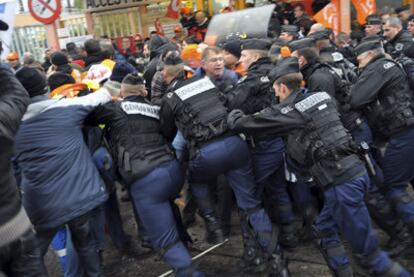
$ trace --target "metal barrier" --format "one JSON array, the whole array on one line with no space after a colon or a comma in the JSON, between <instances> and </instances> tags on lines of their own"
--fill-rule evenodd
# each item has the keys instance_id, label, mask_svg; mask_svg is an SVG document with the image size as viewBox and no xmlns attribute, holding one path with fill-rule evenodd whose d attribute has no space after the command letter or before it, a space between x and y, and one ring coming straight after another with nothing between
<instances>
[{"instance_id":1,"label":"metal barrier","mask_svg":"<svg viewBox=\"0 0 414 277\"><path fill-rule=\"evenodd\" d=\"M141 19L138 8L129 8L127 9L96 13L93 13L94 24L95 30L95 35L98 37L106 35L109 37L123 37L131 35L131 34L140 33L142 34L142 24Z\"/></svg>"}]
</instances>

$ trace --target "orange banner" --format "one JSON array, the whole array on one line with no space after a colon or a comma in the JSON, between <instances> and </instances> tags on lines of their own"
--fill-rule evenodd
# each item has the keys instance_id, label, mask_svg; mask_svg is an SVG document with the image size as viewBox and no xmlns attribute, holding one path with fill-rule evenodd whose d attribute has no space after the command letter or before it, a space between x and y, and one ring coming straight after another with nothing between
<instances>
[{"instance_id":1,"label":"orange banner","mask_svg":"<svg viewBox=\"0 0 414 277\"><path fill-rule=\"evenodd\" d=\"M357 19L359 24L364 25L366 22L366 17L369 15L376 13L376 1L374 0L352 0L353 5L354 5L357 12Z\"/></svg>"},{"instance_id":2,"label":"orange banner","mask_svg":"<svg viewBox=\"0 0 414 277\"><path fill-rule=\"evenodd\" d=\"M339 31L340 26L340 15L339 0L332 0L332 1L316 14L313 17L315 21L322 24L327 28L331 28L336 35Z\"/></svg>"},{"instance_id":3,"label":"orange banner","mask_svg":"<svg viewBox=\"0 0 414 277\"><path fill-rule=\"evenodd\" d=\"M170 0L170 3L168 7L166 17L175 18L173 19L178 19L179 17L180 4L180 0Z\"/></svg>"}]
</instances>

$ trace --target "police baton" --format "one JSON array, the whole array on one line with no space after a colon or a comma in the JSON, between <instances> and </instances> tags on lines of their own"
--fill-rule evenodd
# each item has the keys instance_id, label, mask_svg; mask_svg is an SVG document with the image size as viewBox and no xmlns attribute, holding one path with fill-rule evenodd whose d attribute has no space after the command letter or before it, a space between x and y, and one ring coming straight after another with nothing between
<instances>
[{"instance_id":1,"label":"police baton","mask_svg":"<svg viewBox=\"0 0 414 277\"><path fill-rule=\"evenodd\" d=\"M204 251L197 255L192 258L193 261L203 256L217 248L221 246L229 241L229 239L226 239L222 242L212 246ZM157 277L163 277L168 276L174 272L173 270L170 270Z\"/></svg>"},{"instance_id":2,"label":"police baton","mask_svg":"<svg viewBox=\"0 0 414 277\"><path fill-rule=\"evenodd\" d=\"M374 165L370 156L369 153L370 148L368 144L364 141L363 140L360 144L360 150L363 157L370 176L376 176L376 171Z\"/></svg>"}]
</instances>

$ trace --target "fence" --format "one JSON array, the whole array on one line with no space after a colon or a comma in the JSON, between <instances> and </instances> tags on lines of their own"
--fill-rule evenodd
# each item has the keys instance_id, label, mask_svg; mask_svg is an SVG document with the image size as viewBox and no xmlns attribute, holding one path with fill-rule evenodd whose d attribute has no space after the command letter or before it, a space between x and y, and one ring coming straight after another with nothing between
<instances>
[{"instance_id":1,"label":"fence","mask_svg":"<svg viewBox=\"0 0 414 277\"><path fill-rule=\"evenodd\" d=\"M24 52L31 52L38 61L42 61L43 59L45 49L48 48L46 36L46 32L43 25L34 25L36 26L31 26L15 28L12 37L11 51L18 52L21 58Z\"/></svg>"},{"instance_id":2,"label":"fence","mask_svg":"<svg viewBox=\"0 0 414 277\"><path fill-rule=\"evenodd\" d=\"M29 52L33 54L37 61L43 61L44 53L48 46L46 37L46 33L45 29L43 25L34 25L28 26L15 28L12 37L11 51L18 52L21 58L25 52ZM63 21L69 37L73 38L77 37L81 37L87 35L86 22L85 18L83 14L77 15L68 15L64 17ZM65 47L65 45L61 45L61 47Z\"/></svg>"}]
</instances>

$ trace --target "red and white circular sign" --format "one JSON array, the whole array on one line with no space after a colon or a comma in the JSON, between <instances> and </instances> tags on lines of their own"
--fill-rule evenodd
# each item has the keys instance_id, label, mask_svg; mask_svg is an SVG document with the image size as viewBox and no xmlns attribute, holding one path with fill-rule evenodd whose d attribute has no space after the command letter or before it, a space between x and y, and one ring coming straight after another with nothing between
<instances>
[{"instance_id":1,"label":"red and white circular sign","mask_svg":"<svg viewBox=\"0 0 414 277\"><path fill-rule=\"evenodd\" d=\"M29 0L28 4L31 15L38 21L45 24L50 24L54 22L59 16L61 11L61 0Z\"/></svg>"}]
</instances>

